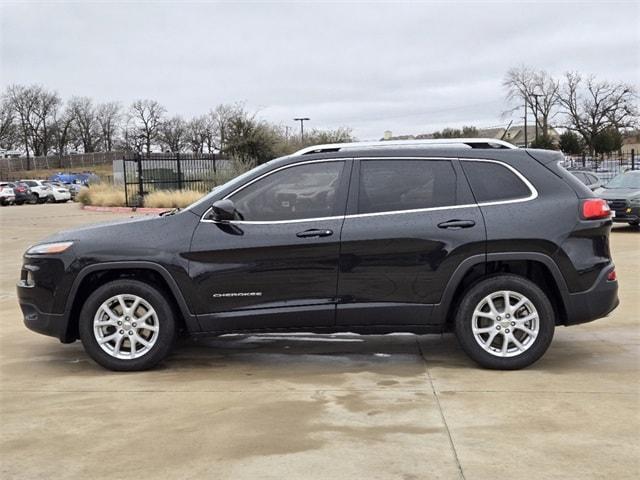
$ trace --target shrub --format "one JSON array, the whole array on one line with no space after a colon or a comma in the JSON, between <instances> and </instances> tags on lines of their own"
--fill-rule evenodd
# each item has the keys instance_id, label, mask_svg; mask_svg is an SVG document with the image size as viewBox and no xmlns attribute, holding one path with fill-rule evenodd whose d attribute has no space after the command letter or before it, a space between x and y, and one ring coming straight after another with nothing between
<instances>
[{"instance_id":1,"label":"shrub","mask_svg":"<svg viewBox=\"0 0 640 480\"><path fill-rule=\"evenodd\" d=\"M126 204L124 190L107 184L94 184L87 188L83 188L78 194L77 199L82 205L105 206L125 206Z\"/></svg>"},{"instance_id":2,"label":"shrub","mask_svg":"<svg viewBox=\"0 0 640 480\"><path fill-rule=\"evenodd\" d=\"M205 195L202 192L190 190L179 191L175 190L158 190L145 195L144 200L144 206L151 208L183 208L195 202Z\"/></svg>"}]
</instances>

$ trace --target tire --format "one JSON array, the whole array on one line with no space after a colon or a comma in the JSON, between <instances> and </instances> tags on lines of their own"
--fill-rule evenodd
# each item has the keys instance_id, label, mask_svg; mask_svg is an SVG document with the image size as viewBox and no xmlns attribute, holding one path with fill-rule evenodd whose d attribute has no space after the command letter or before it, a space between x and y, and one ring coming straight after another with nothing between
<instances>
[{"instance_id":1,"label":"tire","mask_svg":"<svg viewBox=\"0 0 640 480\"><path fill-rule=\"evenodd\" d=\"M129 279L112 281L98 288L89 296L80 313L79 324L80 338L87 353L100 365L113 371L138 371L150 369L163 360L170 352L175 342L177 332L173 309L158 289L144 282ZM121 300L127 308L133 307L133 303L139 300L137 308L130 313L123 310ZM98 338L103 339L103 345L99 343ZM106 309L111 311L110 317ZM103 325L95 325L99 321ZM146 314L148 319L142 319ZM142 327L141 321L147 328Z\"/></svg>"},{"instance_id":2,"label":"tire","mask_svg":"<svg viewBox=\"0 0 640 480\"><path fill-rule=\"evenodd\" d=\"M491 369L512 370L524 368L536 362L547 350L553 338L555 326L555 314L549 298L537 285L525 278L513 275L504 274L483 280L471 287L462 298L455 316L455 332L461 346L471 359L483 367ZM511 308L505 309L505 291ZM491 303L494 307L492 314Z\"/></svg>"},{"instance_id":3,"label":"tire","mask_svg":"<svg viewBox=\"0 0 640 480\"><path fill-rule=\"evenodd\" d=\"M22 201L17 201L16 200L15 205L23 205L25 203L24 200L20 200Z\"/></svg>"},{"instance_id":4,"label":"tire","mask_svg":"<svg viewBox=\"0 0 640 480\"><path fill-rule=\"evenodd\" d=\"M42 204L47 202L48 198L49 197L43 197L37 196L36 204Z\"/></svg>"}]
</instances>

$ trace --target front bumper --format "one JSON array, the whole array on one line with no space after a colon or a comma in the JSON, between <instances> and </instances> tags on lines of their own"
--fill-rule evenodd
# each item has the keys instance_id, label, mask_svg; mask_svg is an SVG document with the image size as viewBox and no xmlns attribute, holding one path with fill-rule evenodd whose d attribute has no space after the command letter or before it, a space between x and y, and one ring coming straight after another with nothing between
<instances>
[{"instance_id":1,"label":"front bumper","mask_svg":"<svg viewBox=\"0 0 640 480\"><path fill-rule=\"evenodd\" d=\"M36 306L32 304L20 301L20 306L23 313L23 319L25 326L29 329L38 333L57 338L63 343L71 343L76 340L68 335L68 318L64 315L53 314L40 312Z\"/></svg>"},{"instance_id":2,"label":"front bumper","mask_svg":"<svg viewBox=\"0 0 640 480\"><path fill-rule=\"evenodd\" d=\"M608 274L613 270L613 267L603 269L593 286L586 291L575 293L569 293L565 299L566 317L565 325L573 325L593 321L606 316L619 305L618 290L618 284L617 280L611 281L607 279Z\"/></svg>"},{"instance_id":3,"label":"front bumper","mask_svg":"<svg viewBox=\"0 0 640 480\"><path fill-rule=\"evenodd\" d=\"M614 222L622 222L626 223L631 222L636 222L640 221L640 207L626 207L623 209L615 209L615 216L611 217Z\"/></svg>"}]
</instances>

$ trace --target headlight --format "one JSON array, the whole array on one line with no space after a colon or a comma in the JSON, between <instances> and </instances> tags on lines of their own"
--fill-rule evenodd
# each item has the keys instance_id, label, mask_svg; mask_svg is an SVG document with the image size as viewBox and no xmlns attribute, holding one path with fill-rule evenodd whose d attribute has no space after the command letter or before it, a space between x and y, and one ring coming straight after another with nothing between
<instances>
[{"instance_id":1,"label":"headlight","mask_svg":"<svg viewBox=\"0 0 640 480\"><path fill-rule=\"evenodd\" d=\"M640 207L640 196L636 197L634 197L630 199L630 206L633 207Z\"/></svg>"},{"instance_id":2,"label":"headlight","mask_svg":"<svg viewBox=\"0 0 640 480\"><path fill-rule=\"evenodd\" d=\"M61 253L67 250L74 243L71 241L65 242L47 243L36 245L29 248L26 253L27 255L36 254L52 254Z\"/></svg>"}]
</instances>

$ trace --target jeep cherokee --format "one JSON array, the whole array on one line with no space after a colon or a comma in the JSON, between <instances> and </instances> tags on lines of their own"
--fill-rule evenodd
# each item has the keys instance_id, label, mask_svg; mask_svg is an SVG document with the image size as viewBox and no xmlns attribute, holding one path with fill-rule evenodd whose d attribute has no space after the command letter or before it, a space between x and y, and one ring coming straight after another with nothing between
<instances>
[{"instance_id":1,"label":"jeep cherokee","mask_svg":"<svg viewBox=\"0 0 640 480\"><path fill-rule=\"evenodd\" d=\"M149 369L168 355L180 331L193 335L217 335L235 332L301 331L308 332L354 332L362 334L455 332L464 351L482 367L514 370L534 363L548 348L556 326L587 322L605 316L617 306L617 281L609 247L609 235L612 223L609 206L560 165L562 155L554 151L518 149L505 142L488 139L447 140L337 144L311 147L262 165L214 189L209 195L180 212L70 230L55 235L27 249L17 290L26 327L68 343L80 338L88 354L102 366L115 370Z\"/></svg>"}]
</instances>

